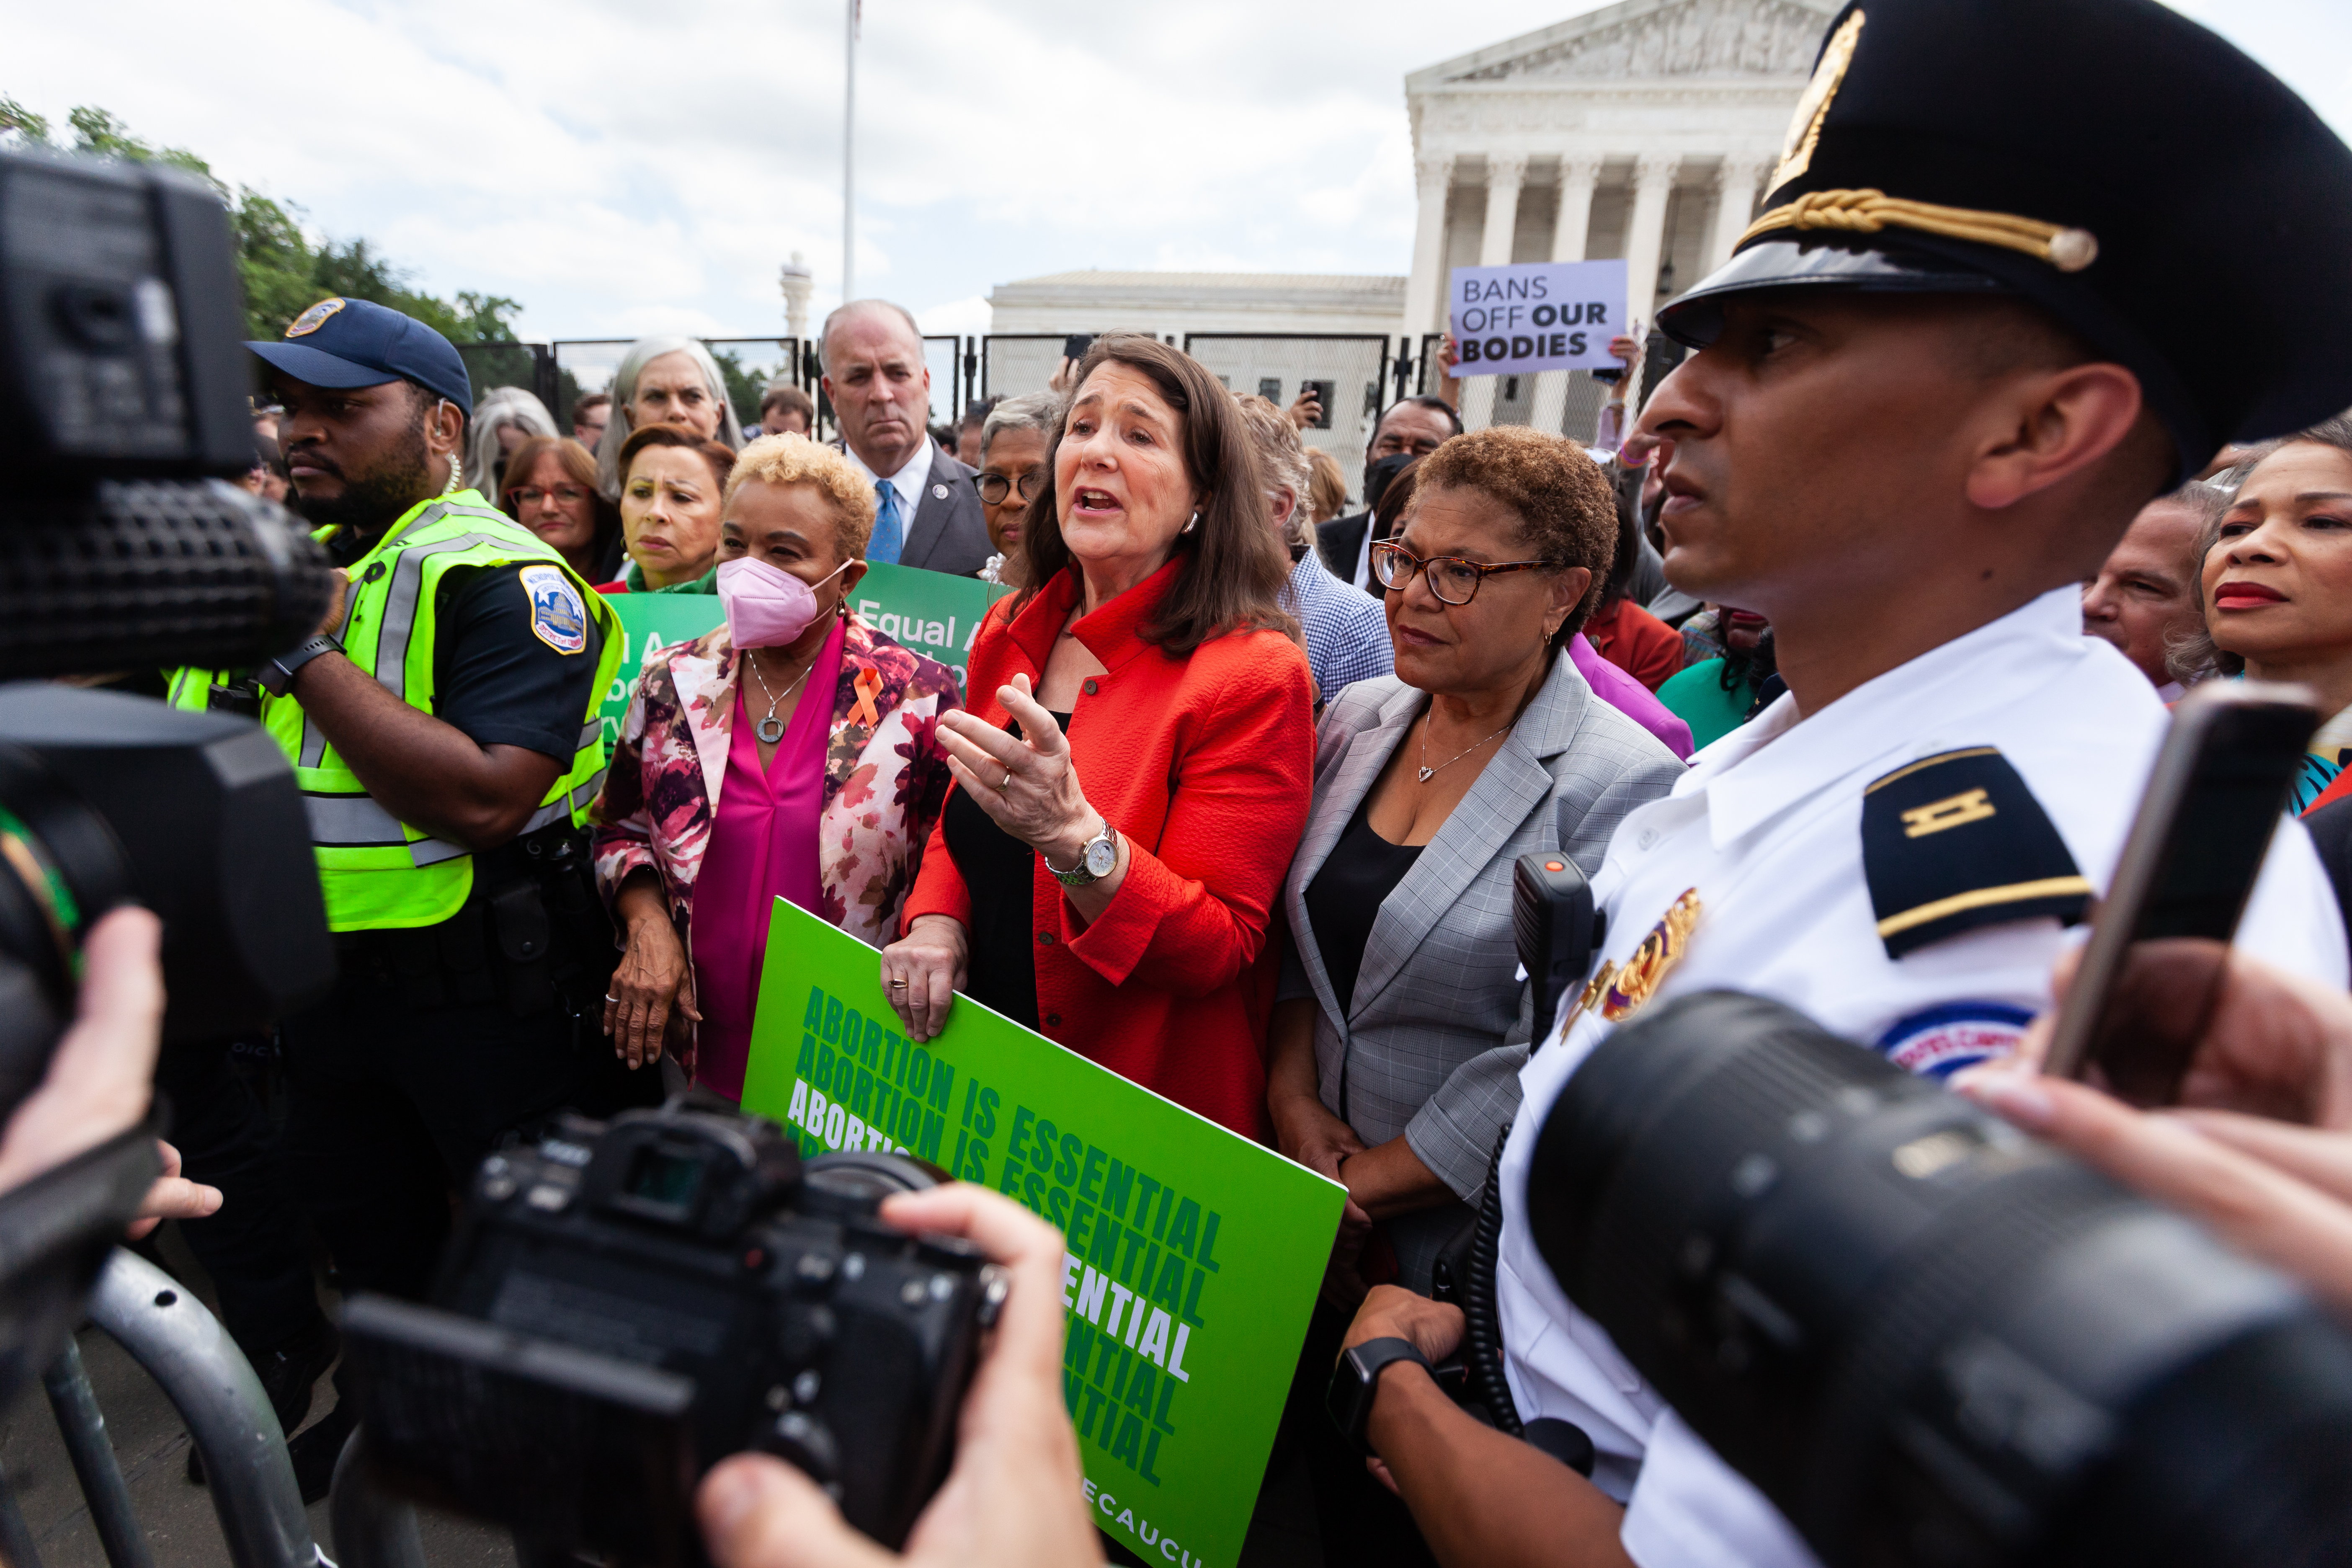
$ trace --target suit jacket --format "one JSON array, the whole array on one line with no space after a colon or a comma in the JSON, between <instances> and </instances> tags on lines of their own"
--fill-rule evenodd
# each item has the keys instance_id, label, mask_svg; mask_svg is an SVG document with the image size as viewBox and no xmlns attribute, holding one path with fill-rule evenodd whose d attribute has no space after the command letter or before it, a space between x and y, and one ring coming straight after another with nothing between
<instances>
[{"instance_id":1,"label":"suit jacket","mask_svg":"<svg viewBox=\"0 0 2352 1568\"><path fill-rule=\"evenodd\" d=\"M1339 694L1320 721L1309 822L1283 890L1292 942L1281 994L1312 994L1319 1005L1314 1034L1321 1099L1370 1146L1400 1135L1463 1201L1386 1222L1405 1285L1426 1292L1433 1258L1480 1195L1496 1134L1514 1119L1533 1024L1531 990L1518 979L1511 918L1513 862L1527 851L1564 851L1589 877L1598 873L1612 830L1633 807L1668 793L1684 767L1662 743L1594 694L1571 660L1561 657L1509 736L1380 910L1371 928L1349 1007L1340 1008L1306 909L1306 890L1429 697L1391 676L1357 683Z\"/></svg>"},{"instance_id":2,"label":"suit jacket","mask_svg":"<svg viewBox=\"0 0 2352 1568\"><path fill-rule=\"evenodd\" d=\"M1316 546L1326 565L1344 583L1355 585L1354 572L1373 517L1370 510L1357 514L1345 515L1318 525L1316 529Z\"/></svg>"},{"instance_id":3,"label":"suit jacket","mask_svg":"<svg viewBox=\"0 0 2352 1568\"><path fill-rule=\"evenodd\" d=\"M975 484L978 470L965 465L934 441L930 464L914 515L907 523L898 563L956 575L975 576L995 552L988 538L984 510ZM829 443L835 450L845 450L845 439L837 437Z\"/></svg>"}]
</instances>

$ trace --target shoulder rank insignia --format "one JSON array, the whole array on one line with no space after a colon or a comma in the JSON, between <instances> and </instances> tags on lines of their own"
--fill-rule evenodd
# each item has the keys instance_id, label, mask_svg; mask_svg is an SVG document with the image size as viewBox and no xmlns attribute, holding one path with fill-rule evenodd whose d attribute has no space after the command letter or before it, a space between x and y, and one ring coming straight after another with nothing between
<instances>
[{"instance_id":1,"label":"shoulder rank insignia","mask_svg":"<svg viewBox=\"0 0 2352 1568\"><path fill-rule=\"evenodd\" d=\"M1622 1021L1643 1005L1682 956L1703 908L1695 888L1682 893L1622 966L1604 961L1579 998L1579 1011L1598 1010L1609 1022Z\"/></svg>"},{"instance_id":2,"label":"shoulder rank insignia","mask_svg":"<svg viewBox=\"0 0 2352 1568\"><path fill-rule=\"evenodd\" d=\"M2046 916L2069 925L2080 921L2093 891L2057 831L2012 765L1990 745L1959 749L1914 762L1877 779L1864 792L1862 827L1864 868L1881 939L1891 959L1980 926Z\"/></svg>"}]
</instances>

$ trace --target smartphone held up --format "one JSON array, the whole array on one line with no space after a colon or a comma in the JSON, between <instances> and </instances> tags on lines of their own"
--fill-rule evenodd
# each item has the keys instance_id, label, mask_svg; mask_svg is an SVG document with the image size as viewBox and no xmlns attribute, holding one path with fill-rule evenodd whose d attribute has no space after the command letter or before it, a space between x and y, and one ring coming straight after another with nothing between
<instances>
[{"instance_id":1,"label":"smartphone held up","mask_svg":"<svg viewBox=\"0 0 2352 1568\"><path fill-rule=\"evenodd\" d=\"M2128 1102L2148 1107L2173 1103L2219 996L2228 950L2284 811L2319 713L2312 692L2299 686L2252 681L2216 682L2197 687L2179 701L2105 897L2099 905L2074 982L2058 1014L2043 1070L2054 1076L2095 1079Z\"/></svg>"}]
</instances>

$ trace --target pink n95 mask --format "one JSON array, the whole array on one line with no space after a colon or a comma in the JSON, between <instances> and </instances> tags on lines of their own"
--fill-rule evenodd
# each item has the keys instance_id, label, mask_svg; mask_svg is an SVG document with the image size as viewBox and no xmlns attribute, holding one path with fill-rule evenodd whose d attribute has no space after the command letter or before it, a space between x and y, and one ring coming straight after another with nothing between
<instances>
[{"instance_id":1,"label":"pink n95 mask","mask_svg":"<svg viewBox=\"0 0 2352 1568\"><path fill-rule=\"evenodd\" d=\"M790 572L748 555L720 563L717 573L717 589L725 615L733 647L784 647L799 638L820 614L812 586ZM853 563L845 562L819 583L819 586Z\"/></svg>"}]
</instances>

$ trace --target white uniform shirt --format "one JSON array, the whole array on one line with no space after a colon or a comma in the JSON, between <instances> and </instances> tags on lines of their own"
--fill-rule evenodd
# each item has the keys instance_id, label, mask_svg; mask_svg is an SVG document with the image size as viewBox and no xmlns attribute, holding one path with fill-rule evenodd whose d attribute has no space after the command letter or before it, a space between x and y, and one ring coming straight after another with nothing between
<instances>
[{"instance_id":1,"label":"white uniform shirt","mask_svg":"<svg viewBox=\"0 0 2352 1568\"><path fill-rule=\"evenodd\" d=\"M2048 918L1982 926L1889 959L1864 875L1861 819L1865 786L1910 762L1964 748L1992 745L2013 765L2095 888L2107 885L2168 718L2147 680L2107 643L2081 636L2079 590L2069 585L1879 677L1800 722L1790 696L1698 754L1669 796L1637 808L1619 826L1592 887L1609 921L1600 957L1622 963L1683 892L1695 889L1703 909L1682 957L1652 1000L1709 988L1734 988L1778 1000L1916 1070L1942 1070L2014 1043L2025 1018L2048 1007L2050 969L2068 937ZM1595 1484L1629 1505L1621 1539L1641 1567L1812 1564L1812 1553L1779 1512L1668 1410L1598 1325L1570 1303L1536 1250L1523 1216L1527 1170L1542 1124L1569 1077L1612 1026L1569 995L1561 1009L1569 1026L1531 1056L1521 1075L1523 1100L1502 1159L1503 1216L1496 1300L1510 1386L1523 1418L1560 1417L1584 1427L1599 1450ZM2344 923L2305 831L2290 821L2277 836L2239 932L2239 943L2270 962L2342 985L2347 977Z\"/></svg>"}]
</instances>

